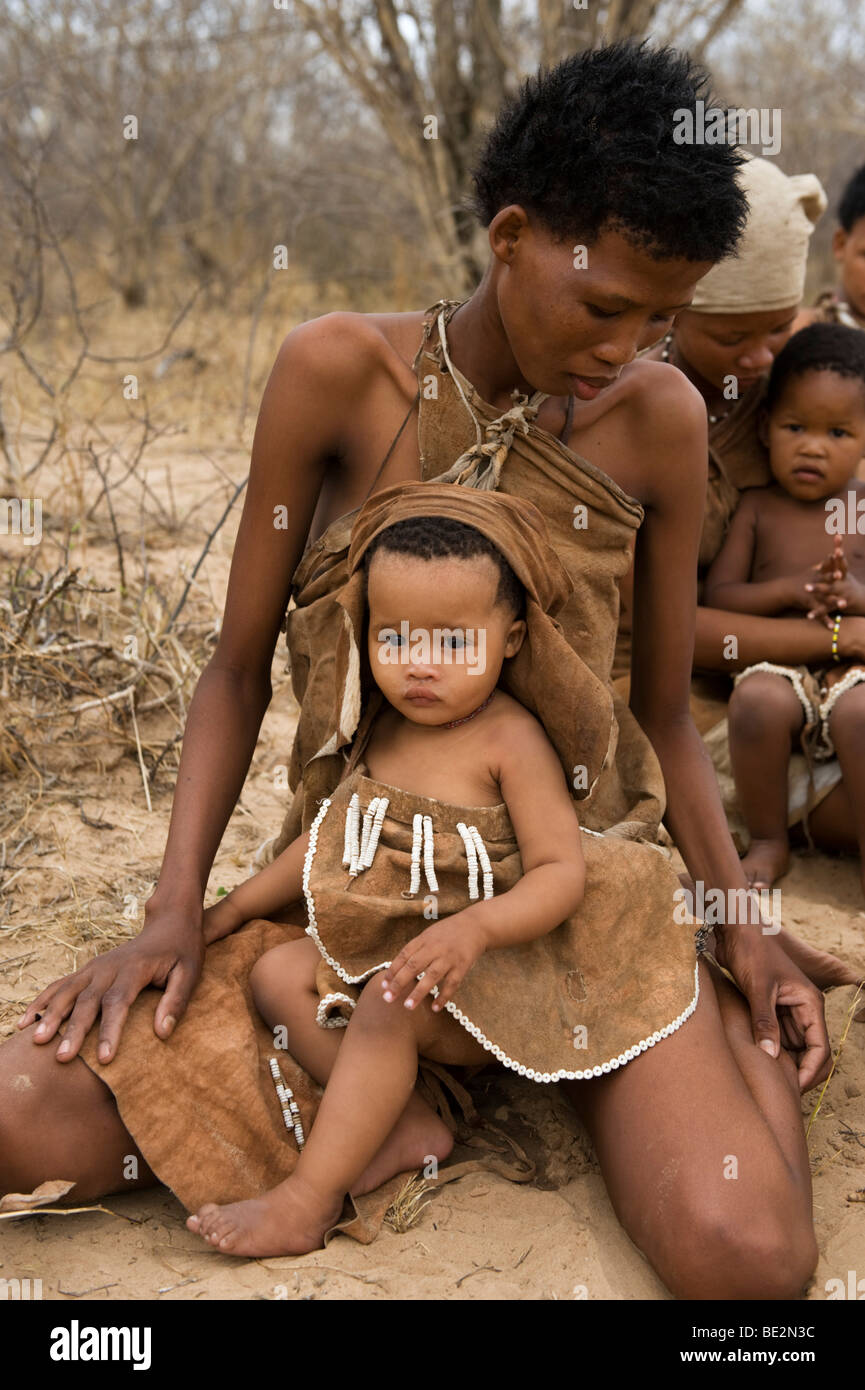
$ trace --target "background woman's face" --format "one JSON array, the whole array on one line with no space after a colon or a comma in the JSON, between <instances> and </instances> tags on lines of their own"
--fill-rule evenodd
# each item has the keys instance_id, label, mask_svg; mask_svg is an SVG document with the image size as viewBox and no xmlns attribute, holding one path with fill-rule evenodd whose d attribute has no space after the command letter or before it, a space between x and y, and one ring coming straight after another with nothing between
<instances>
[{"instance_id":1,"label":"background woman's face","mask_svg":"<svg viewBox=\"0 0 865 1390\"><path fill-rule=\"evenodd\" d=\"M490 241L498 261L497 288L499 313L511 350L525 380L551 395L567 395L573 390L579 399L591 400L612 383L625 365L666 333L678 312L690 302L697 282L712 264L678 259L654 260L618 232L606 229L593 243L582 247L577 240L557 241L519 206L501 210L490 226Z\"/></svg>"},{"instance_id":2,"label":"background woman's face","mask_svg":"<svg viewBox=\"0 0 865 1390\"><path fill-rule=\"evenodd\" d=\"M675 331L677 349L691 367L706 381L719 390L724 388L730 375L736 377L740 396L769 371L775 358L790 337L798 305L778 310L736 314L706 314L687 310L677 318Z\"/></svg>"}]
</instances>

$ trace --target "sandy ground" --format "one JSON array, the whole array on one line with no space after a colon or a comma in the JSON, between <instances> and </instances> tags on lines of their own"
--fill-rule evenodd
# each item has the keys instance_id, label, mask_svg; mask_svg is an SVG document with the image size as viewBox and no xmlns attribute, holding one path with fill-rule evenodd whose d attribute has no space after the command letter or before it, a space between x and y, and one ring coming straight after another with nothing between
<instances>
[{"instance_id":1,"label":"sandy ground","mask_svg":"<svg viewBox=\"0 0 865 1390\"><path fill-rule=\"evenodd\" d=\"M515 1135L537 1163L538 1175L531 1184L517 1185L492 1174L470 1174L436 1192L411 1230L399 1235L386 1228L369 1247L340 1235L323 1251L295 1260L245 1260L212 1253L184 1228L184 1210L166 1189L106 1199L106 1211L32 1217L0 1223L0 1278L40 1278L45 1299L572 1299L667 1299L669 1295L622 1231L612 1211L590 1144L561 1094L503 1074L482 1082L477 1095L481 1110ZM42 985L73 968L105 943L101 936L129 934L136 924L123 915L131 900L142 903L157 875L168 823L173 773L158 777L148 812L136 758L120 754L94 723L87 744L71 738L69 720L49 727L42 755L57 777L28 815L25 832L33 837L19 852L0 924L0 1035L10 1033L22 1006ZM865 1274L865 1030L854 1023L809 1136L815 1187L815 1216L822 1259L808 1297L822 1300L827 1279ZM274 661L274 696L238 808L230 820L211 878L210 892L240 883L280 824L286 794L276 784L278 766L286 763L295 716L281 650ZM812 942L850 958L865 959L865 915L854 861L798 854L783 886L784 922ZM181 537L147 536L149 564L166 582L198 557L207 522L225 503L217 495ZM202 610L220 611L238 512L236 508L200 573L196 601ZM169 468L176 497L195 496L206 471L200 457L174 454L151 468L150 483L160 489L160 467ZM847 988L829 996L828 1015L833 1044L838 1045L854 993ZM104 539L83 557L94 574L112 575L111 545ZM162 715L146 720L141 737L157 748L176 725ZM223 460L228 473L241 478L248 458L239 451ZM803 1116L812 1113L819 1091L803 1100ZM7 795L23 795L22 779L11 779Z\"/></svg>"}]
</instances>

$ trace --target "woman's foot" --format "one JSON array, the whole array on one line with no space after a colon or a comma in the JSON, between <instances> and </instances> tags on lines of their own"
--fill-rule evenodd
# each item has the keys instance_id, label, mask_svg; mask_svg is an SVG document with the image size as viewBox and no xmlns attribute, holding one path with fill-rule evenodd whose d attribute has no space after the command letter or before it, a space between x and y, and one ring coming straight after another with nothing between
<instances>
[{"instance_id":1,"label":"woman's foot","mask_svg":"<svg viewBox=\"0 0 865 1390\"><path fill-rule=\"evenodd\" d=\"M437 1165L447 1159L453 1149L454 1137L443 1121L414 1090L396 1125L368 1166L351 1188L352 1195L361 1195L373 1190L398 1173L426 1168L432 1159Z\"/></svg>"},{"instance_id":2,"label":"woman's foot","mask_svg":"<svg viewBox=\"0 0 865 1390\"><path fill-rule=\"evenodd\" d=\"M822 990L859 983L865 979L865 964L856 965L842 961L833 954L810 945L783 929L777 936L778 943L789 957L809 980Z\"/></svg>"},{"instance_id":3,"label":"woman's foot","mask_svg":"<svg viewBox=\"0 0 865 1390\"><path fill-rule=\"evenodd\" d=\"M786 837L778 840L770 839L752 839L748 850L742 860L742 866L749 887L759 890L771 888L775 882L787 872L789 867L789 846Z\"/></svg>"},{"instance_id":4,"label":"woman's foot","mask_svg":"<svg viewBox=\"0 0 865 1390\"><path fill-rule=\"evenodd\" d=\"M293 1176L262 1197L221 1206L209 1202L187 1219L186 1226L224 1253L237 1256L262 1257L303 1254L322 1247L324 1234L337 1221L343 1206L343 1200L327 1201L297 1177Z\"/></svg>"}]
</instances>

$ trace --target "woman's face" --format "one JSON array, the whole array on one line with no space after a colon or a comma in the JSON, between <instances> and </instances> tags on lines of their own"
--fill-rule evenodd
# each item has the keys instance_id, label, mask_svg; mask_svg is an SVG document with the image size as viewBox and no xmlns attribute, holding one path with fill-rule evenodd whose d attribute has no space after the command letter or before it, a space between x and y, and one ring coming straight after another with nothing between
<instances>
[{"instance_id":1,"label":"woman's face","mask_svg":"<svg viewBox=\"0 0 865 1390\"><path fill-rule=\"evenodd\" d=\"M711 267L711 263L677 259L655 260L617 231L606 230L589 246L557 240L517 205L500 210L490 226L490 241L495 257L497 305L512 354L525 380L550 395L566 396L573 392L581 400L591 400L609 387L627 363L666 334L676 314L691 301L697 282Z\"/></svg>"},{"instance_id":2,"label":"woman's face","mask_svg":"<svg viewBox=\"0 0 865 1390\"><path fill-rule=\"evenodd\" d=\"M719 390L728 386L730 377L736 377L740 396L770 370L773 361L790 336L798 305L778 310L736 314L713 314L685 311L677 319L675 328L676 348L686 362L708 383Z\"/></svg>"}]
</instances>

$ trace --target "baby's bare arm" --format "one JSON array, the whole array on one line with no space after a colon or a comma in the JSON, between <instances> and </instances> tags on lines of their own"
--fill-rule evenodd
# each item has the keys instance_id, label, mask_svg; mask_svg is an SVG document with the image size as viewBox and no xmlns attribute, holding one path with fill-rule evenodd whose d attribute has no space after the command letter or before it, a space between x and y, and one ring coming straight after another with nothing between
<instances>
[{"instance_id":1,"label":"baby's bare arm","mask_svg":"<svg viewBox=\"0 0 865 1390\"><path fill-rule=\"evenodd\" d=\"M578 819L559 758L538 720L520 708L503 721L496 735L497 777L519 847L523 873L515 887L501 896L471 905L458 916L479 926L488 949L524 942L549 932L574 911L582 899L585 883L585 867L580 841Z\"/></svg>"},{"instance_id":2,"label":"baby's bare arm","mask_svg":"<svg viewBox=\"0 0 865 1390\"><path fill-rule=\"evenodd\" d=\"M766 498L765 489L752 489L744 493L734 514L726 539L705 580L703 603L707 607L760 616L771 616L804 605L806 595L797 591L802 588L799 576L785 576L764 582L755 583L750 580L758 545L758 513L761 500Z\"/></svg>"},{"instance_id":3,"label":"baby's bare arm","mask_svg":"<svg viewBox=\"0 0 865 1390\"><path fill-rule=\"evenodd\" d=\"M579 907L585 888L585 867L579 836L579 825L560 762L540 723L516 704L492 725L490 771L501 787L519 846L524 875L507 893L476 903L433 924L405 946L379 980L386 1001L413 1008L435 987L440 991L432 1011L439 1012L454 995L470 967L487 950L523 943L549 933Z\"/></svg>"},{"instance_id":4,"label":"baby's bare arm","mask_svg":"<svg viewBox=\"0 0 865 1390\"><path fill-rule=\"evenodd\" d=\"M207 944L228 935L253 918L264 918L301 897L303 865L308 843L308 834L304 834L292 842L273 862L232 891L207 910L204 915L204 933Z\"/></svg>"}]
</instances>

